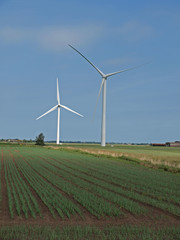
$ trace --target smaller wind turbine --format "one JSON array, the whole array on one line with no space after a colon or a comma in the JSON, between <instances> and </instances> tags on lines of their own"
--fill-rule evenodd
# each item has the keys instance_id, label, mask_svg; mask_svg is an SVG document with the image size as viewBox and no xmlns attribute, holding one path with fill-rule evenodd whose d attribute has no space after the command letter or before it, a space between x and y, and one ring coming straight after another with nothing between
<instances>
[{"instance_id":1,"label":"smaller wind turbine","mask_svg":"<svg viewBox=\"0 0 180 240\"><path fill-rule=\"evenodd\" d=\"M41 118L47 114L55 110L56 109L58 109L58 113L57 128L57 139L56 143L59 144L59 139L60 137L59 138L60 133L59 135L60 131L60 109L61 107L80 116L82 117L84 116L80 114L65 106L61 104L60 103L59 89L58 82L58 77L57 80L57 99L58 105L55 106L45 113L36 119L37 120Z\"/></svg>"}]
</instances>

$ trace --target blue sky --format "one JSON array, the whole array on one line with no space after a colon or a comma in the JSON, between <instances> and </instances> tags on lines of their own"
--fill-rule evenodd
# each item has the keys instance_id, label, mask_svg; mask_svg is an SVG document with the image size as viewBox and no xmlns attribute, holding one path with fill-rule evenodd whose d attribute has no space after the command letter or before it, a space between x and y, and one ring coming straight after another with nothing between
<instances>
[{"instance_id":1,"label":"blue sky","mask_svg":"<svg viewBox=\"0 0 180 240\"><path fill-rule=\"evenodd\" d=\"M56 76L59 80L61 103L84 115L84 119L64 110L61 111L61 127L60 138L64 141L100 141L101 129L101 98L99 102L94 122L92 120L97 97L101 82L101 76L82 58L67 45L71 44L88 57L102 72L107 73L149 62L150 63L138 68L112 77L107 80L107 141L122 142L160 142L180 140L180 22L180 0L160 1L106 0L88 1L78 0L74 1L44 0L0 0L0 138L34 139L42 131L45 136L45 140L56 140L57 111L35 122L37 117L56 105Z\"/></svg>"}]
</instances>

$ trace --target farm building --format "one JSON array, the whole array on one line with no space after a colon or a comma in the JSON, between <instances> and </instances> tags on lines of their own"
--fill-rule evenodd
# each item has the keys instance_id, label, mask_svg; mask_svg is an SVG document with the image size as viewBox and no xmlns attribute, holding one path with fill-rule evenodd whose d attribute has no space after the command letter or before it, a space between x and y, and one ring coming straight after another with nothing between
<instances>
[{"instance_id":1,"label":"farm building","mask_svg":"<svg viewBox=\"0 0 180 240\"><path fill-rule=\"evenodd\" d=\"M159 146L166 147L164 146L169 147L180 147L180 141L176 141L174 142L167 142L163 144L164 143L152 143L149 145L154 146Z\"/></svg>"},{"instance_id":2,"label":"farm building","mask_svg":"<svg viewBox=\"0 0 180 240\"><path fill-rule=\"evenodd\" d=\"M166 146L171 147L180 147L180 141L177 141L173 142L166 142Z\"/></svg>"},{"instance_id":3,"label":"farm building","mask_svg":"<svg viewBox=\"0 0 180 240\"><path fill-rule=\"evenodd\" d=\"M166 144L158 143L152 143L151 146L166 146Z\"/></svg>"}]
</instances>

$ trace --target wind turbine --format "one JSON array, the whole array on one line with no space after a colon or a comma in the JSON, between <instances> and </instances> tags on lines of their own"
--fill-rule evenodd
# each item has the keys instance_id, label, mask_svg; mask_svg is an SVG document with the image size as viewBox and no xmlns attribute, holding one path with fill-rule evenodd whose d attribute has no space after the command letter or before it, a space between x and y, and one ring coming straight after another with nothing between
<instances>
[{"instance_id":1,"label":"wind turbine","mask_svg":"<svg viewBox=\"0 0 180 240\"><path fill-rule=\"evenodd\" d=\"M76 49L73 46L69 45L69 46L82 56L89 64L91 64L102 77L102 80L96 104L96 106L97 108L97 105L102 88L103 88L102 99L102 116L101 133L101 145L103 148L106 144L106 81L108 77L121 73L127 71L131 70L137 67L134 67L119 71L107 74L105 74L96 67L95 65ZM95 111L96 109L95 107Z\"/></svg>"},{"instance_id":2,"label":"wind turbine","mask_svg":"<svg viewBox=\"0 0 180 240\"><path fill-rule=\"evenodd\" d=\"M84 116L80 114L65 106L61 104L60 103L59 88L58 81L58 77L57 80L57 99L58 105L55 106L45 113L36 119L37 120L41 118L47 114L55 110L56 109L58 109L58 113L57 126L57 139L56 143L59 144L59 140L60 124L60 108L63 108L80 116L82 117Z\"/></svg>"}]
</instances>

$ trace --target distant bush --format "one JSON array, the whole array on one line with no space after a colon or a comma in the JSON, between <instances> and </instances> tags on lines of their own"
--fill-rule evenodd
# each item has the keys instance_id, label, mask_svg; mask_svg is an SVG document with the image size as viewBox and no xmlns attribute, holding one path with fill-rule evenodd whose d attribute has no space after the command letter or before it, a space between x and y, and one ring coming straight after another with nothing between
<instances>
[{"instance_id":1,"label":"distant bush","mask_svg":"<svg viewBox=\"0 0 180 240\"><path fill-rule=\"evenodd\" d=\"M44 146L45 145L44 140L45 137L44 137L43 133L40 133L36 138L35 142L36 140L36 145L39 145Z\"/></svg>"}]
</instances>

